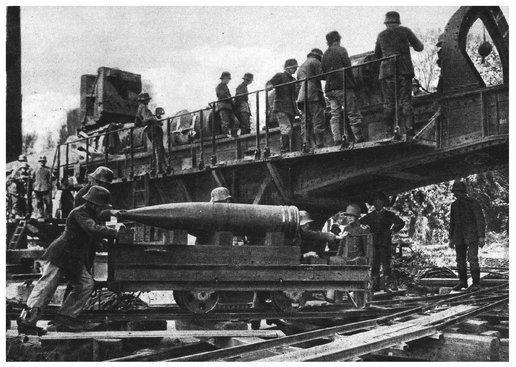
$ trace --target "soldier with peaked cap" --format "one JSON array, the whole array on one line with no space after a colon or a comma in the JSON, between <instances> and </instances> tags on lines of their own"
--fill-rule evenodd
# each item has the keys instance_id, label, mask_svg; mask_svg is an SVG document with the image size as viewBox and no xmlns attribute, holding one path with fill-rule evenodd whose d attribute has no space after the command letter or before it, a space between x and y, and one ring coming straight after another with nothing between
<instances>
[{"instance_id":1,"label":"soldier with peaked cap","mask_svg":"<svg viewBox=\"0 0 516 367\"><path fill-rule=\"evenodd\" d=\"M151 99L148 93L140 93L138 96L138 103L139 103L135 119L135 126L146 126L145 130L148 138L151 142L153 146L153 152L155 167L158 173L164 173L166 168L165 152L163 144L163 135L162 122L148 109L148 104Z\"/></svg>"},{"instance_id":2,"label":"soldier with peaked cap","mask_svg":"<svg viewBox=\"0 0 516 367\"><path fill-rule=\"evenodd\" d=\"M354 137L354 142L362 142L364 139L362 132L362 115L358 107L355 91L355 80L351 70L347 70L345 79L346 97L344 101L344 71L339 71L328 74L322 78L326 80L325 89L326 96L329 100L331 109L331 115L330 124L335 145L342 145L342 147L347 147L349 140L347 127L349 118L349 125ZM347 67L351 66L351 62L347 50L341 46L341 35L336 31L332 31L326 35L328 48L323 55L322 60L322 69L323 73L327 73ZM342 109L345 104L347 116L342 117Z\"/></svg>"},{"instance_id":3,"label":"soldier with peaked cap","mask_svg":"<svg viewBox=\"0 0 516 367\"><path fill-rule=\"evenodd\" d=\"M40 166L34 172L33 177L34 183L34 187L33 187L37 202L38 216L41 218L50 218L52 215L52 174L50 168L46 166L47 160L45 156L40 156L38 160Z\"/></svg>"},{"instance_id":4,"label":"soldier with peaked cap","mask_svg":"<svg viewBox=\"0 0 516 367\"><path fill-rule=\"evenodd\" d=\"M453 287L453 290L460 290L463 288L474 291L479 289L480 285L480 269L478 257L478 251L479 247L483 247L485 243L485 221L482 209L478 201L468 196L465 183L461 181L454 181L451 191L457 199L451 204L450 218L449 241L449 247L455 248L457 267L459 275L459 283ZM467 281L467 261L469 262L471 275L473 284L468 288Z\"/></svg>"},{"instance_id":5,"label":"soldier with peaked cap","mask_svg":"<svg viewBox=\"0 0 516 367\"><path fill-rule=\"evenodd\" d=\"M220 82L215 89L217 98L221 102L217 102L215 112L218 113L221 121L221 129L224 134L230 136L236 136L238 128L238 121L234 115L235 101L232 99L226 100L224 99L231 98L231 94L229 90L228 85L231 79L231 74L226 71L221 74L220 78Z\"/></svg>"},{"instance_id":6,"label":"soldier with peaked cap","mask_svg":"<svg viewBox=\"0 0 516 367\"><path fill-rule=\"evenodd\" d=\"M372 197L372 203L375 209L360 219L361 224L368 226L373 236L373 258L372 269L373 291L378 291L380 287L380 264L383 268L385 279L384 291L390 292L391 262L392 234L400 231L405 225L404 221L397 215L393 212L385 209L385 205L387 205L389 201L386 195L382 192L375 192Z\"/></svg>"},{"instance_id":7,"label":"soldier with peaked cap","mask_svg":"<svg viewBox=\"0 0 516 367\"><path fill-rule=\"evenodd\" d=\"M395 96L398 95L398 104L401 106L405 123L407 140L411 140L414 134L413 126L414 114L411 101L412 93L412 85L411 81L414 76L414 69L411 58L410 47L419 52L423 50L424 46L411 29L400 25L400 13L393 11L386 13L384 24L387 28L378 35L375 48L375 54L378 59L395 55L399 55L396 60L396 64L392 58L381 62L380 69L379 78L381 82L384 101L384 121L387 137L392 137L394 132L393 128L394 124L395 108ZM397 91L395 91L395 69L397 72Z\"/></svg>"},{"instance_id":8,"label":"soldier with peaked cap","mask_svg":"<svg viewBox=\"0 0 516 367\"><path fill-rule=\"evenodd\" d=\"M297 91L296 83L292 83L296 80L293 76L298 67L297 59L286 59L284 66L284 72L277 73L268 82L269 88L275 87L287 83L291 83L291 84L280 86L275 89L275 95L273 107L273 111L279 124L281 137L281 153L289 152L291 149L290 143L292 132L292 124L295 118L299 113L296 105Z\"/></svg>"},{"instance_id":9,"label":"soldier with peaked cap","mask_svg":"<svg viewBox=\"0 0 516 367\"><path fill-rule=\"evenodd\" d=\"M91 244L103 238L116 238L117 234L116 230L99 225L98 218L102 210L111 209L110 200L110 192L105 188L98 186L93 186L84 197L86 203L74 209L67 218L64 233L47 248L41 259L47 260L41 277L35 285L27 301L27 305L18 319L18 332L28 334L42 334L46 331L36 326L37 322L54 294L63 276L65 276L72 289L71 293L65 299L58 313L56 328L60 331L82 331L82 326L77 317L84 308L94 288L94 280L86 265Z\"/></svg>"},{"instance_id":10,"label":"soldier with peaked cap","mask_svg":"<svg viewBox=\"0 0 516 367\"><path fill-rule=\"evenodd\" d=\"M245 73L243 77L243 81L236 89L235 96L235 113L240 123L241 134L249 134L251 130L250 129L250 122L251 110L249 106L248 99L248 86L252 83L254 78L253 74L249 73Z\"/></svg>"},{"instance_id":11,"label":"soldier with peaked cap","mask_svg":"<svg viewBox=\"0 0 516 367\"><path fill-rule=\"evenodd\" d=\"M305 88L305 82L301 83L301 87L297 99L297 105L303 115L305 108L304 104L306 99L306 112L307 116L302 115L304 120L306 118L308 131L305 133L305 124L302 120L301 127L302 134L308 134L308 142L310 146L319 148L323 147L325 126L324 112L325 102L321 84L320 77L312 78L318 75L322 74L321 60L324 53L319 49L315 48L308 53L306 61L298 68L297 77L298 80L309 79L306 84L308 88Z\"/></svg>"}]
</instances>

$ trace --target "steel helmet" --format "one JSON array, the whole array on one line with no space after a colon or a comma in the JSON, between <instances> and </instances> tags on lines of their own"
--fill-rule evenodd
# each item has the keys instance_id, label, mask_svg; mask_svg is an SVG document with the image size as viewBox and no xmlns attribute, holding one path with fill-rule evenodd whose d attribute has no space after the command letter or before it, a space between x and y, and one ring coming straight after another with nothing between
<instances>
[{"instance_id":1,"label":"steel helmet","mask_svg":"<svg viewBox=\"0 0 516 367\"><path fill-rule=\"evenodd\" d=\"M94 185L88 191L84 196L83 199L88 202L94 205L103 209L108 209L112 208L110 201L110 191L105 188L100 186Z\"/></svg>"},{"instance_id":2,"label":"steel helmet","mask_svg":"<svg viewBox=\"0 0 516 367\"><path fill-rule=\"evenodd\" d=\"M299 212L300 222L300 226L302 226L309 223L314 222L310 215L307 211L302 210L300 211Z\"/></svg>"},{"instance_id":3,"label":"steel helmet","mask_svg":"<svg viewBox=\"0 0 516 367\"><path fill-rule=\"evenodd\" d=\"M467 192L466 186L464 182L459 180L455 180L453 184L451 190L453 192Z\"/></svg>"},{"instance_id":4,"label":"steel helmet","mask_svg":"<svg viewBox=\"0 0 516 367\"><path fill-rule=\"evenodd\" d=\"M231 76L230 72L225 71L223 72L222 73L219 79L223 79L227 78L231 79Z\"/></svg>"},{"instance_id":5,"label":"steel helmet","mask_svg":"<svg viewBox=\"0 0 516 367\"><path fill-rule=\"evenodd\" d=\"M338 31L331 31L333 32L329 32L326 36L327 44L330 45L334 42L336 41L340 41L341 39L341 37Z\"/></svg>"},{"instance_id":6,"label":"steel helmet","mask_svg":"<svg viewBox=\"0 0 516 367\"><path fill-rule=\"evenodd\" d=\"M400 24L400 15L398 12L394 11L390 11L386 13L385 18L384 24L390 24L388 23L395 24Z\"/></svg>"},{"instance_id":7,"label":"steel helmet","mask_svg":"<svg viewBox=\"0 0 516 367\"><path fill-rule=\"evenodd\" d=\"M285 69L293 67L298 67L298 63L296 59L287 59L285 62L284 67Z\"/></svg>"},{"instance_id":8,"label":"steel helmet","mask_svg":"<svg viewBox=\"0 0 516 367\"><path fill-rule=\"evenodd\" d=\"M252 81L254 79L254 75L251 73L245 73L242 79L249 80L247 81Z\"/></svg>"},{"instance_id":9,"label":"steel helmet","mask_svg":"<svg viewBox=\"0 0 516 367\"><path fill-rule=\"evenodd\" d=\"M312 56L316 58L320 61L322 60L323 54L322 50L318 49L319 48L314 48L307 54L307 58L308 57Z\"/></svg>"},{"instance_id":10,"label":"steel helmet","mask_svg":"<svg viewBox=\"0 0 516 367\"><path fill-rule=\"evenodd\" d=\"M114 177L114 175L113 171L108 168L104 166L100 166L92 173L88 176L98 181L107 183L111 183Z\"/></svg>"},{"instance_id":11,"label":"steel helmet","mask_svg":"<svg viewBox=\"0 0 516 367\"><path fill-rule=\"evenodd\" d=\"M217 187L211 191L211 198L210 202L221 202L233 197L230 194L228 189L224 187Z\"/></svg>"},{"instance_id":12,"label":"steel helmet","mask_svg":"<svg viewBox=\"0 0 516 367\"><path fill-rule=\"evenodd\" d=\"M143 101L150 100L151 98L148 93L144 92L145 93L140 93L138 96L138 101Z\"/></svg>"},{"instance_id":13,"label":"steel helmet","mask_svg":"<svg viewBox=\"0 0 516 367\"><path fill-rule=\"evenodd\" d=\"M361 214L361 209L359 205L354 203L347 205L346 212L343 214L346 215L354 216L358 218L359 218Z\"/></svg>"},{"instance_id":14,"label":"steel helmet","mask_svg":"<svg viewBox=\"0 0 516 367\"><path fill-rule=\"evenodd\" d=\"M47 160L46 156L40 156L38 160L38 162L47 162Z\"/></svg>"}]
</instances>

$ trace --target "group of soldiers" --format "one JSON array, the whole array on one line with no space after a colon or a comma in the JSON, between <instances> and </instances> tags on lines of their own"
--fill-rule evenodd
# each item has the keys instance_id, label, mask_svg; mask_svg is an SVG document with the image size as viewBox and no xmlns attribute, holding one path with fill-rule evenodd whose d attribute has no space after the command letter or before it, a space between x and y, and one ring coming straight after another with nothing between
<instances>
[{"instance_id":1,"label":"group of soldiers","mask_svg":"<svg viewBox=\"0 0 516 367\"><path fill-rule=\"evenodd\" d=\"M358 106L356 89L357 85L350 68L344 73L341 69L352 66L347 50L341 45L341 35L335 30L326 35L328 49L324 52L316 47L307 54L307 59L300 67L296 59L287 59L284 64L284 71L276 74L266 83L267 90L275 88L275 93L272 111L280 129L281 137L281 152L290 151L290 144L294 119L301 114L303 119L302 134L307 137L308 147L319 148L324 146L325 117L324 112L328 100L331 111L330 126L334 144L346 147L351 141L358 143L365 140L362 124L362 115ZM375 56L379 59L388 58L381 61L379 74L384 100L384 113L385 137L399 139L399 131L395 131L395 107L396 95L400 105L406 131L406 139L410 140L414 135L413 123L414 117L411 101L413 85L414 70L410 53L410 47L419 52L425 47L410 29L401 25L399 12L391 11L386 14L385 21L386 29L378 35L375 48ZM240 126L242 134L250 132L249 121L251 113L249 108L247 94L247 85L252 82L252 74L248 73L243 76L244 81L236 90L236 97L232 99L227 85L231 79L230 72L223 72L216 90L218 101L216 111L219 115L223 133L233 137ZM324 94L320 81L325 80ZM297 83L307 78L307 83ZM396 60L388 57L397 55ZM347 116L342 116L345 109ZM297 79L293 76L297 72ZM307 128L305 132L305 121Z\"/></svg>"},{"instance_id":2,"label":"group of soldiers","mask_svg":"<svg viewBox=\"0 0 516 367\"><path fill-rule=\"evenodd\" d=\"M47 161L46 156L40 156L38 160L40 166L33 170L27 162L27 157L23 154L18 157L18 166L11 171L7 171L7 177L6 181L7 189L7 219L26 218L30 218L33 213L33 201L36 201L36 218L48 218L52 217L52 202L53 182L54 178L49 167L46 165Z\"/></svg>"}]
</instances>

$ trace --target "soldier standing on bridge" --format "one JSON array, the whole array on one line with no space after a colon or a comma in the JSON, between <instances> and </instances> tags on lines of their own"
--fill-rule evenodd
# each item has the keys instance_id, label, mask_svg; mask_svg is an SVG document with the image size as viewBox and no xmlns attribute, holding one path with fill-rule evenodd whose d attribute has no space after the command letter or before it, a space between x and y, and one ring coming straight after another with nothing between
<instances>
[{"instance_id":1,"label":"soldier standing on bridge","mask_svg":"<svg viewBox=\"0 0 516 367\"><path fill-rule=\"evenodd\" d=\"M250 125L250 120L251 112L248 101L248 90L247 86L253 82L254 75L250 73L245 73L243 77L243 81L236 89L235 106L235 110L236 116L240 123L241 135L248 134L251 132Z\"/></svg>"},{"instance_id":2,"label":"soldier standing on bridge","mask_svg":"<svg viewBox=\"0 0 516 367\"><path fill-rule=\"evenodd\" d=\"M355 80L351 71L347 69L345 83L346 93L344 91L344 79L342 70L335 71L352 65L346 49L340 45L341 37L337 31L332 31L326 35L328 47L322 58L322 69L323 73L335 72L328 74L322 78L326 80L325 89L326 96L329 100L331 109L331 117L330 124L335 145L341 145L346 148L349 142L347 129L348 125L347 119L349 119L349 125L354 136L354 140L356 143L364 141L361 128L362 124L362 116L358 107L357 100L355 93ZM342 117L342 107L346 105L347 116ZM343 128L343 133L341 133L341 125ZM343 99L346 94L346 100Z\"/></svg>"},{"instance_id":3,"label":"soldier standing on bridge","mask_svg":"<svg viewBox=\"0 0 516 367\"><path fill-rule=\"evenodd\" d=\"M484 246L485 242L485 219L480 205L478 201L468 196L465 183L461 181L454 181L451 191L457 199L451 205L450 219L449 242L450 248L455 248L457 265L459 276L459 283L452 288L457 291L466 288L471 291L478 290L480 286L480 268L478 258L478 248ZM473 284L468 288L467 281L467 265L466 260L468 260L470 265L470 270Z\"/></svg>"},{"instance_id":4,"label":"soldier standing on bridge","mask_svg":"<svg viewBox=\"0 0 516 367\"><path fill-rule=\"evenodd\" d=\"M311 147L322 148L324 145L324 136L325 126L324 111L325 105L324 96L321 85L320 77L312 78L313 77L322 74L322 70L321 61L323 53L320 49L314 48L307 54L307 59L300 67L297 74L297 79L300 80L310 78L307 83L307 88L305 88L305 83L301 83L301 86L297 100L297 106L304 115L304 106L306 97L306 116L302 116L307 122L307 127L308 131L305 131L305 125L304 120L301 124L302 135L307 134L309 143Z\"/></svg>"},{"instance_id":5,"label":"soldier standing on bridge","mask_svg":"<svg viewBox=\"0 0 516 367\"><path fill-rule=\"evenodd\" d=\"M273 111L279 124L281 136L281 153L285 153L291 151L291 146L292 124L295 118L299 113L296 104L297 92L297 88L294 82L296 80L293 76L298 67L297 59L289 59L285 61L284 68L284 72L275 74L271 80L269 80L267 84L271 87L279 86L275 90L275 95L273 107ZM282 85L286 83L292 83L287 85Z\"/></svg>"},{"instance_id":6,"label":"soldier standing on bridge","mask_svg":"<svg viewBox=\"0 0 516 367\"><path fill-rule=\"evenodd\" d=\"M135 118L135 126L145 126L146 133L153 146L154 163L158 173L164 173L166 164L165 161L165 153L163 143L163 135L162 122L148 109L148 104L151 99L148 93L139 93L138 100L139 104Z\"/></svg>"},{"instance_id":7,"label":"soldier standing on bridge","mask_svg":"<svg viewBox=\"0 0 516 367\"><path fill-rule=\"evenodd\" d=\"M37 201L38 217L43 218L50 218L52 215L52 174L50 168L45 165L47 161L46 156L41 156L38 160L40 166L35 171L33 176L34 182L34 191Z\"/></svg>"},{"instance_id":8,"label":"soldier standing on bridge","mask_svg":"<svg viewBox=\"0 0 516 367\"><path fill-rule=\"evenodd\" d=\"M94 288L94 281L86 265L89 250L92 242L104 238L114 238L118 235L116 230L99 225L98 218L102 210L111 209L110 200L110 192L105 188L98 186L93 186L84 197L85 203L72 211L66 221L66 226L63 234L50 245L41 258L48 261L44 268L42 276L35 285L27 301L27 308L23 310L18 320L18 332L28 334L41 335L46 331L36 326L39 318L55 292L63 276L65 276L72 288L71 293L64 300L58 313L56 327L57 331L67 331L78 332L83 330L82 326L77 317L84 308Z\"/></svg>"},{"instance_id":9,"label":"soldier standing on bridge","mask_svg":"<svg viewBox=\"0 0 516 367\"><path fill-rule=\"evenodd\" d=\"M414 121L414 114L411 101L412 93L412 85L411 81L414 76L414 69L411 58L410 50L410 46L420 53L425 47L412 31L406 27L400 26L400 13L393 11L386 13L385 24L387 28L378 35L375 48L375 54L378 59L398 55L396 64L393 59L383 60L380 66L379 78L381 82L384 101L384 120L387 138L392 137L394 133L395 99L396 92L398 97L398 104L401 105L405 123L407 141L411 139L414 135L413 125ZM395 70L397 70L397 91L395 91Z\"/></svg>"},{"instance_id":10,"label":"soldier standing on bridge","mask_svg":"<svg viewBox=\"0 0 516 367\"><path fill-rule=\"evenodd\" d=\"M370 230L373 235L373 256L372 271L373 291L378 291L380 288L380 264L383 268L383 272L385 277L384 291L391 292L390 284L391 270L391 262L392 234L402 230L405 224L403 220L394 213L385 209L385 205L389 202L387 196L382 192L375 192L372 197L372 203L375 209L359 220L363 224L369 226Z\"/></svg>"},{"instance_id":11,"label":"soldier standing on bridge","mask_svg":"<svg viewBox=\"0 0 516 367\"><path fill-rule=\"evenodd\" d=\"M30 218L32 211L32 196L33 176L33 172L27 161L27 157L23 154L21 154L18 159L20 165L11 173L10 179L15 182L16 186L17 198L16 213L18 217L26 218Z\"/></svg>"},{"instance_id":12,"label":"soldier standing on bridge","mask_svg":"<svg viewBox=\"0 0 516 367\"><path fill-rule=\"evenodd\" d=\"M216 89L216 93L217 97L220 102L216 102L216 111L219 115L221 122L221 129L223 133L229 137L235 136L238 129L238 124L234 112L235 102L233 99L225 100L223 99L231 98L231 94L228 87L228 84L231 79L231 74L226 71L222 73L220 78L221 82L217 85Z\"/></svg>"}]
</instances>

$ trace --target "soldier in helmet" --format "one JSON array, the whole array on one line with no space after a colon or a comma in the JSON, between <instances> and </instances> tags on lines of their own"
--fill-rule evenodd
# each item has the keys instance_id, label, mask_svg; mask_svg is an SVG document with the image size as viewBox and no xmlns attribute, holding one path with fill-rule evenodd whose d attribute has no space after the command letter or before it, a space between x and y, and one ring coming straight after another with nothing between
<instances>
[{"instance_id":1,"label":"soldier in helmet","mask_svg":"<svg viewBox=\"0 0 516 367\"><path fill-rule=\"evenodd\" d=\"M114 176L112 170L108 168L103 166L99 166L94 172L88 175L89 179L88 184L79 190L76 195L74 199L74 207L77 207L85 203L84 196L89 190L93 185L101 186L109 190Z\"/></svg>"},{"instance_id":2,"label":"soldier in helmet","mask_svg":"<svg viewBox=\"0 0 516 367\"><path fill-rule=\"evenodd\" d=\"M470 290L477 290L480 286L480 268L478 258L478 248L484 246L485 242L485 221L482 209L478 201L468 196L465 183L461 181L454 181L451 191L457 199L451 204L449 238L449 244L450 248L455 248L457 267L459 275L459 283L453 287L453 290L460 290L463 288ZM473 284L468 288L467 281L467 260L470 264L470 268Z\"/></svg>"},{"instance_id":3,"label":"soldier in helmet","mask_svg":"<svg viewBox=\"0 0 516 367\"><path fill-rule=\"evenodd\" d=\"M408 28L400 25L400 13L393 11L386 13L384 24L387 26L378 36L375 48L375 54L377 58L383 58L395 55L398 55L396 65L393 59L381 61L379 77L381 82L384 101L384 122L386 130L386 134L388 138L392 137L394 132L395 98L396 92L398 95L398 102L401 106L405 123L407 141L411 139L414 135L413 125L414 115L411 102L412 90L412 86L411 81L414 76L414 70L411 58L410 47L419 52L423 50L424 46L412 31ZM397 71L397 91L395 91L395 68Z\"/></svg>"},{"instance_id":4,"label":"soldier in helmet","mask_svg":"<svg viewBox=\"0 0 516 367\"><path fill-rule=\"evenodd\" d=\"M366 236L371 233L368 228L360 223L359 218L360 220L361 210L360 205L353 203L348 205L344 214L348 223L344 228L343 237L348 239L348 246L346 255L344 252L344 243L341 242L336 256L342 256L347 255L346 257L351 261L356 261L360 258L364 258L367 254L366 250Z\"/></svg>"},{"instance_id":5,"label":"soldier in helmet","mask_svg":"<svg viewBox=\"0 0 516 367\"><path fill-rule=\"evenodd\" d=\"M299 212L300 220L300 243L302 258L305 261L310 258L319 258L323 257L326 246L327 246L331 249L337 249L339 245L339 242L343 237L330 232L324 232L312 229L312 225L314 221L311 216L307 211L303 210Z\"/></svg>"},{"instance_id":6,"label":"soldier in helmet","mask_svg":"<svg viewBox=\"0 0 516 367\"><path fill-rule=\"evenodd\" d=\"M38 160L40 166L35 171L33 176L34 184L34 191L37 201L38 217L43 218L50 218L52 215L52 174L50 168L46 166L47 161L46 156L40 156Z\"/></svg>"},{"instance_id":7,"label":"soldier in helmet","mask_svg":"<svg viewBox=\"0 0 516 367\"><path fill-rule=\"evenodd\" d=\"M225 187L217 187L211 191L211 197L210 202L215 203L227 203L231 202L232 197L229 192L229 190Z\"/></svg>"},{"instance_id":8,"label":"soldier in helmet","mask_svg":"<svg viewBox=\"0 0 516 367\"><path fill-rule=\"evenodd\" d=\"M330 124L335 145L340 145L344 148L349 144L348 129L348 118L349 120L349 126L354 136L354 142L358 143L364 141L362 130L362 115L358 107L355 91L356 84L352 71L347 69L345 83L346 93L344 93L344 82L343 71L336 71L343 68L351 66L351 62L346 49L341 46L341 35L336 31L332 31L326 35L328 47L322 58L322 73L334 72L324 76L326 81L325 88L326 96L329 100L331 111L331 115ZM347 116L342 117L342 107L346 105ZM346 100L344 100L344 94L346 94Z\"/></svg>"},{"instance_id":9,"label":"soldier in helmet","mask_svg":"<svg viewBox=\"0 0 516 367\"><path fill-rule=\"evenodd\" d=\"M19 165L11 174L10 178L16 185L16 190L18 197L16 211L17 216L24 218L29 218L32 213L32 202L33 176L33 172L27 161L27 157L23 154L21 154L18 159Z\"/></svg>"},{"instance_id":10,"label":"soldier in helmet","mask_svg":"<svg viewBox=\"0 0 516 367\"><path fill-rule=\"evenodd\" d=\"M223 72L220 78L220 82L216 88L216 93L218 100L223 100L225 101L216 102L216 111L219 115L221 122L221 128L223 133L229 137L236 136L238 128L238 124L236 118L234 114L235 102L233 99L228 100L224 100L231 97L231 94L229 90L228 85L231 79L231 74L228 72Z\"/></svg>"},{"instance_id":11,"label":"soldier in helmet","mask_svg":"<svg viewBox=\"0 0 516 367\"><path fill-rule=\"evenodd\" d=\"M281 136L281 152L284 153L291 151L291 144L292 126L295 116L299 115L299 113L296 105L297 91L296 83L292 83L296 80L293 76L298 67L297 59L289 59L285 61L284 68L284 72L277 73L267 83L270 88L287 83L291 83L291 84L280 86L275 89L275 94L273 108L272 110L279 124Z\"/></svg>"},{"instance_id":12,"label":"soldier in helmet","mask_svg":"<svg viewBox=\"0 0 516 367\"><path fill-rule=\"evenodd\" d=\"M42 335L46 331L36 326L39 318L52 297L64 275L72 289L71 293L65 299L58 313L55 327L59 331L67 331L78 332L84 330L77 317L84 308L94 288L94 281L86 265L92 242L104 238L114 238L118 235L116 230L99 225L98 218L103 210L111 208L110 201L110 192L105 188L93 185L84 197L85 203L74 209L67 218L64 233L52 243L45 252L42 259L47 260L41 277L35 285L27 301L27 306L22 312L18 320L18 332L26 334Z\"/></svg>"},{"instance_id":13,"label":"soldier in helmet","mask_svg":"<svg viewBox=\"0 0 516 367\"><path fill-rule=\"evenodd\" d=\"M324 146L324 138L325 124L324 113L325 103L324 96L321 85L320 77L312 78L322 73L321 61L323 53L320 49L314 48L307 55L307 59L299 68L297 74L297 79L300 80L310 78L307 83L307 88L305 88L305 83L301 83L301 87L297 99L297 105L303 115L305 108L304 104L306 99L306 116L302 116L307 122L307 127L308 131L304 132L305 126L304 120L301 124L302 135L307 134L308 138L308 142L312 148L320 148Z\"/></svg>"},{"instance_id":14,"label":"soldier in helmet","mask_svg":"<svg viewBox=\"0 0 516 367\"><path fill-rule=\"evenodd\" d=\"M389 201L386 195L382 192L377 192L373 194L371 201L375 209L360 219L361 224L368 226L373 236L373 260L372 267L373 291L378 291L380 287L380 265L382 266L385 278L385 283L384 290L390 293L391 262L392 234L400 231L405 225L404 221L393 212L385 209Z\"/></svg>"},{"instance_id":15,"label":"soldier in helmet","mask_svg":"<svg viewBox=\"0 0 516 367\"><path fill-rule=\"evenodd\" d=\"M250 127L250 122L251 110L249 106L248 99L248 86L252 83L254 78L253 74L249 73L245 73L243 77L243 82L236 88L235 107L235 112L238 119L240 123L241 134L248 134L251 132Z\"/></svg>"},{"instance_id":16,"label":"soldier in helmet","mask_svg":"<svg viewBox=\"0 0 516 367\"><path fill-rule=\"evenodd\" d=\"M155 165L157 168L158 173L164 173L166 168L165 156L165 152L163 144L163 134L162 123L157 116L156 116L148 109L148 104L151 99L148 93L139 93L138 100L139 104L135 118L135 126L146 126L145 128L147 136L153 145L153 153Z\"/></svg>"}]
</instances>

